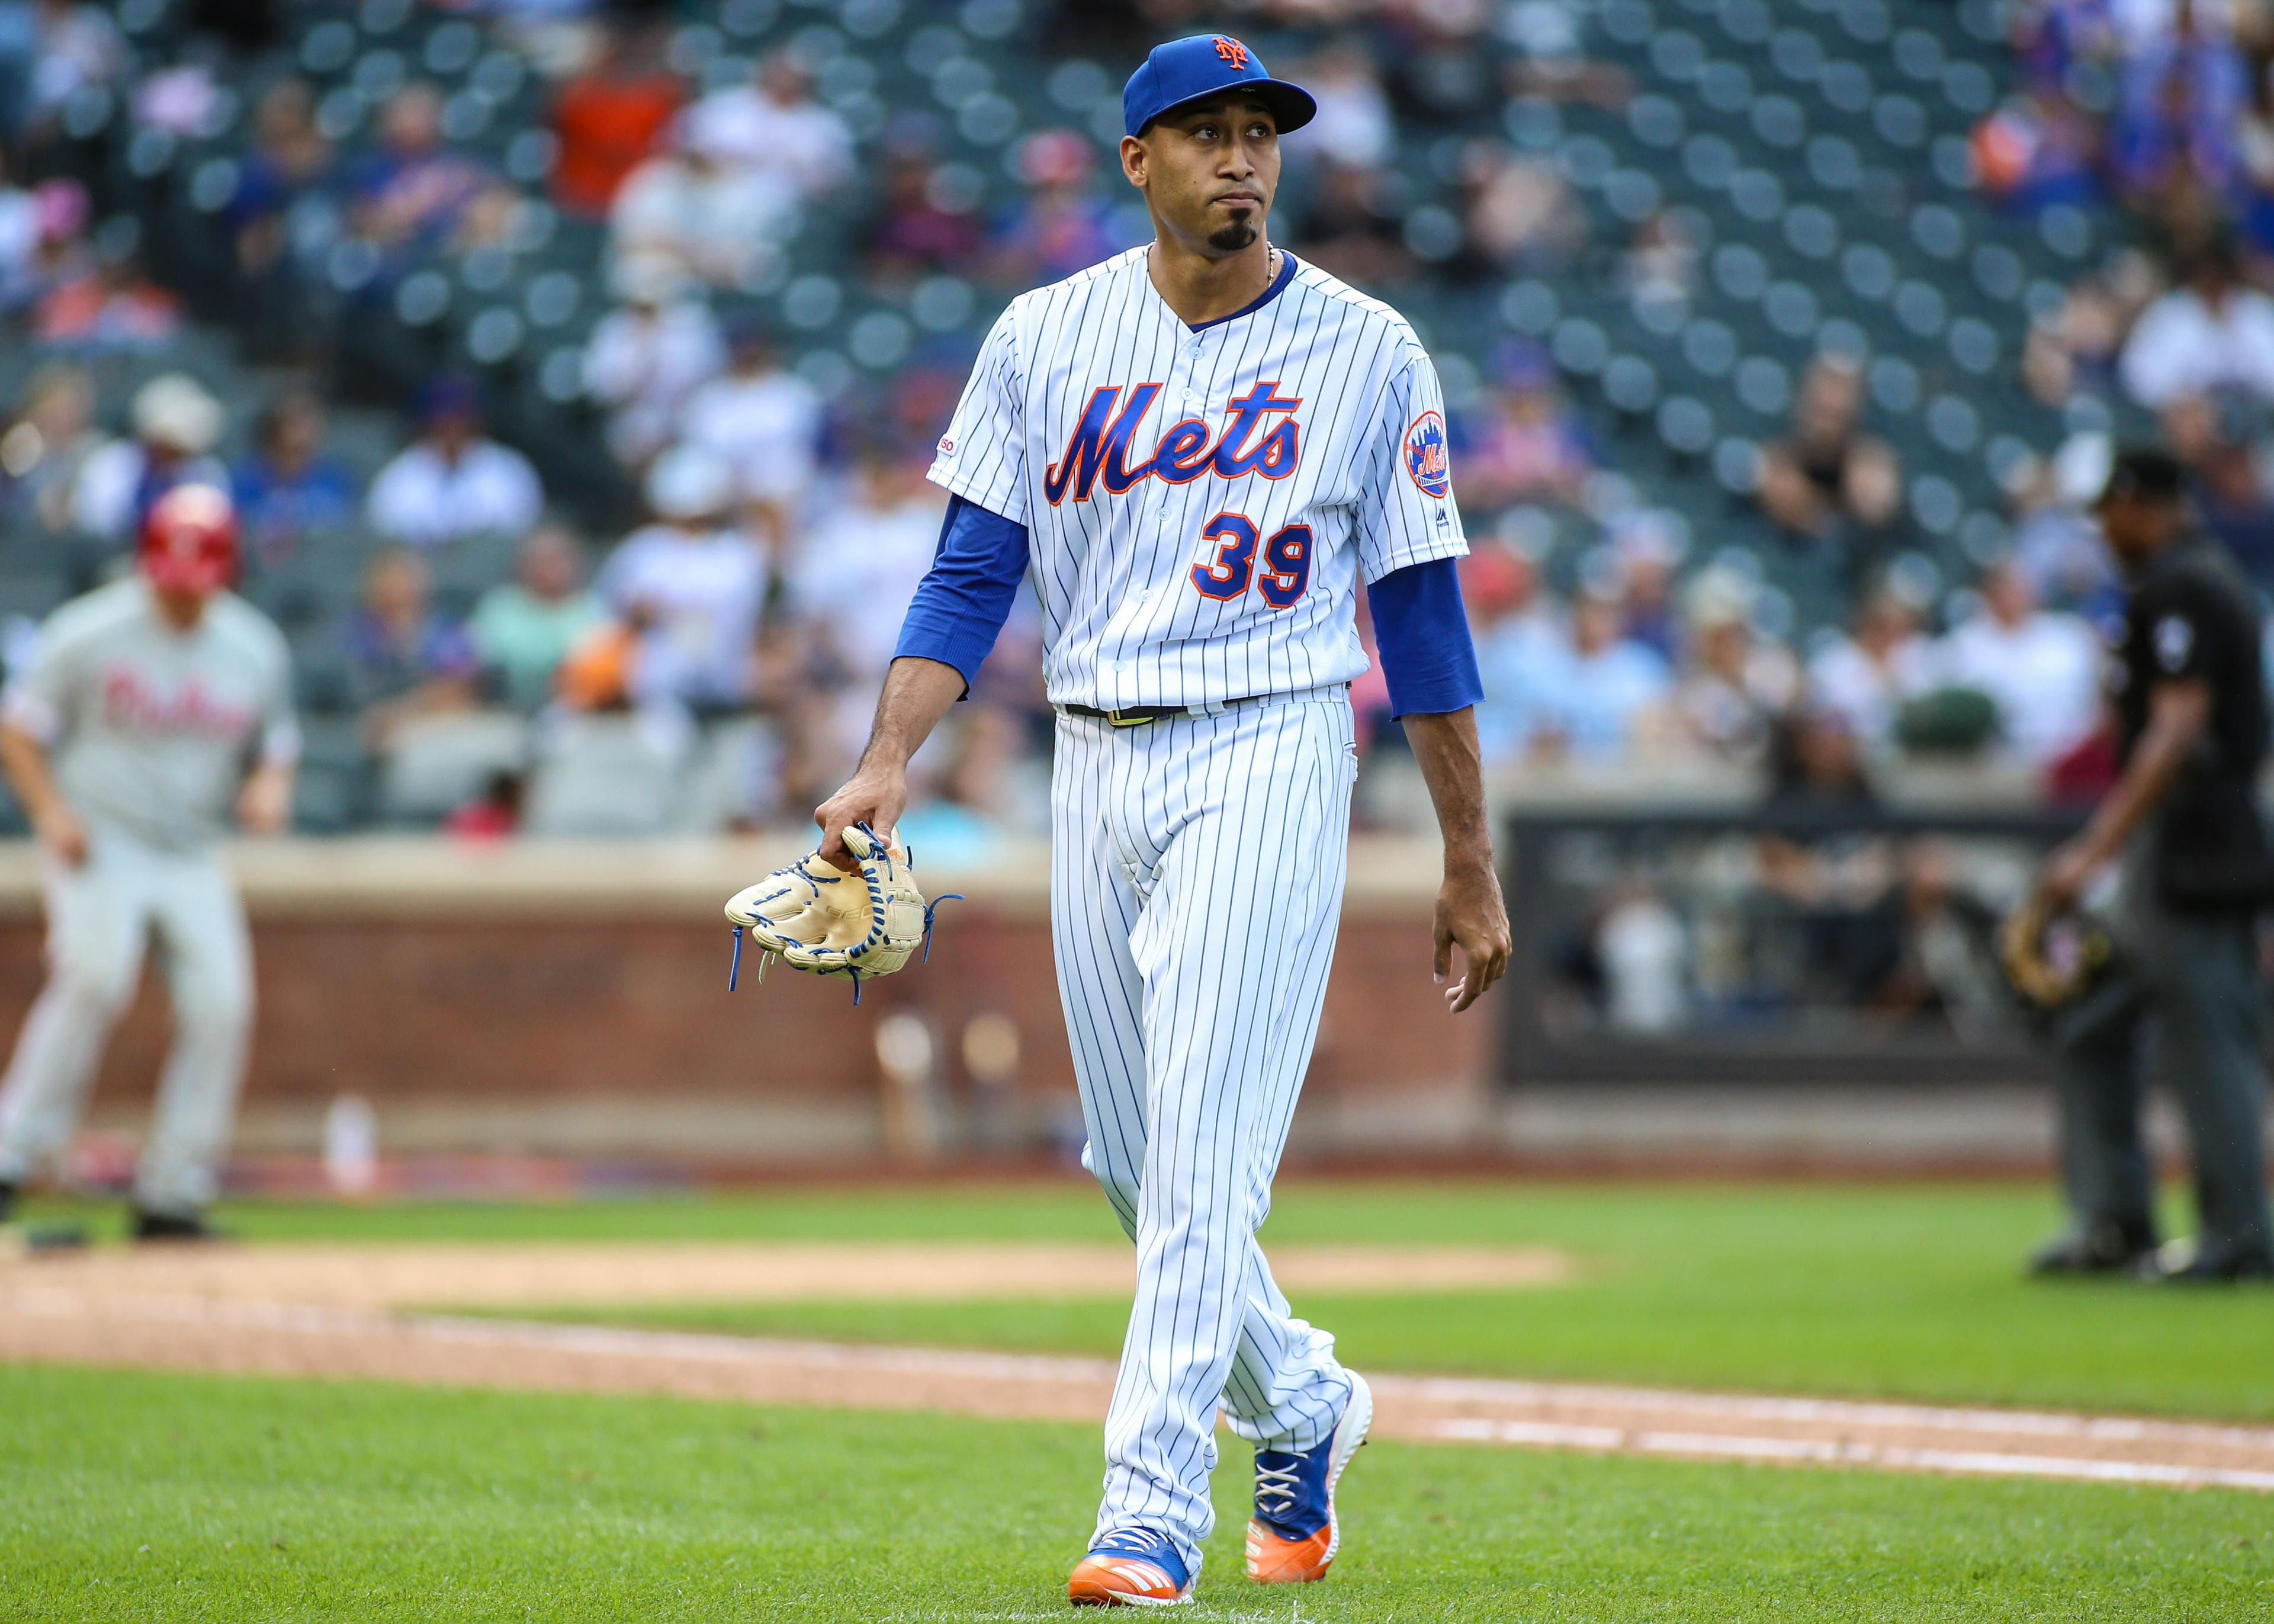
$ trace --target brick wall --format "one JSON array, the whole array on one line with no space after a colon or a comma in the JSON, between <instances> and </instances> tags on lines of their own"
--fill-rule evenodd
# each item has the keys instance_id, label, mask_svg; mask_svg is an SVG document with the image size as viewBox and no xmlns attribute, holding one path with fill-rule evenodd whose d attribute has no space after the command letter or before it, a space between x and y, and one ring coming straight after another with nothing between
<instances>
[{"instance_id":1,"label":"brick wall","mask_svg":"<svg viewBox=\"0 0 2274 1624\"><path fill-rule=\"evenodd\" d=\"M397 844L388 862L340 847L245 853L241 863L255 921L260 1008L240 1143L252 1151L312 1149L325 1105L350 1091L373 1101L388 1148L642 1154L749 1164L1035 1147L1076 1135L1071 1065L1052 969L1043 896L997 876L942 876L936 888L972 890L974 899L945 907L934 960L869 988L856 1010L847 984L778 971L760 988L749 959L741 992L726 991L730 936L715 910L729 889L700 864L666 881L636 853L608 852L621 883L598 885L586 865L550 891L523 858L486 870L461 869L457 854ZM1297 1141L1319 1149L1444 1141L1476 1097L1490 1042L1484 1011L1449 1019L1430 980L1427 890L1380 883L1353 891ZM150 1092L167 1040L162 981L154 957L140 996L113 1043L97 1085L97 1120L132 1130ZM11 1034L40 985L40 925L22 853L0 853L0 1024ZM966 1030L982 1014L1005 1017L1018 1032L1018 1063L999 1087L976 1083L962 1061ZM933 1039L930 1078L895 1085L878 1059L878 1025L896 1013L918 1016ZM738 847L714 859L719 875L748 876L772 853Z\"/></svg>"}]
</instances>

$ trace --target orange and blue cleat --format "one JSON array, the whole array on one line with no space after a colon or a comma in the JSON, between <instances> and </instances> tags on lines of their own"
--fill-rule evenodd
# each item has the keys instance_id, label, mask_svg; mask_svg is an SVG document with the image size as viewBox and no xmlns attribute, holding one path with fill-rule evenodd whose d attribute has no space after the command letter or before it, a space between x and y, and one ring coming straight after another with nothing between
<instances>
[{"instance_id":1,"label":"orange and blue cleat","mask_svg":"<svg viewBox=\"0 0 2274 1624\"><path fill-rule=\"evenodd\" d=\"M1068 1599L1076 1605L1172 1606L1191 1600L1193 1576L1174 1544L1166 1535L1140 1528L1116 1530L1100 1538L1072 1573L1068 1584Z\"/></svg>"},{"instance_id":2,"label":"orange and blue cleat","mask_svg":"<svg viewBox=\"0 0 2274 1624\"><path fill-rule=\"evenodd\" d=\"M1352 1393L1342 1418L1328 1440L1305 1453L1257 1450L1254 1512L1248 1527L1246 1546L1248 1577L1260 1583L1309 1583L1326 1576L1339 1545L1339 1527L1334 1502L1336 1485L1357 1449L1365 1443L1374 1411L1370 1390L1362 1378L1351 1372Z\"/></svg>"}]
</instances>

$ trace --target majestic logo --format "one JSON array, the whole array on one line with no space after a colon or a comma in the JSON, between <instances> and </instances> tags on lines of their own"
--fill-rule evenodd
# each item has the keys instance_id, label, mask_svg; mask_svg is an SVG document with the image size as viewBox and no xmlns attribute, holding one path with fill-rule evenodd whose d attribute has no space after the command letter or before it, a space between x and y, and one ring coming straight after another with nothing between
<instances>
[{"instance_id":1,"label":"majestic logo","mask_svg":"<svg viewBox=\"0 0 2274 1624\"><path fill-rule=\"evenodd\" d=\"M1074 502L1088 501L1097 485L1118 496L1154 475L1171 484L1186 484L1208 472L1230 480L1253 473L1275 480L1292 473L1299 462L1299 423L1291 415L1273 423L1251 448L1247 443L1272 414L1292 414L1301 398L1277 396L1276 381L1258 381L1245 395L1226 403L1227 418L1219 435L1201 418L1177 422L1158 438L1149 456L1132 467L1127 457L1138 428L1163 387L1153 381L1132 387L1123 401L1121 385L1096 387L1060 457L1045 470L1044 494L1053 507L1071 493Z\"/></svg>"},{"instance_id":2,"label":"majestic logo","mask_svg":"<svg viewBox=\"0 0 2274 1624\"><path fill-rule=\"evenodd\" d=\"M1215 36L1214 42L1216 53L1236 71L1246 71L1250 60L1250 53L1241 41L1224 36Z\"/></svg>"},{"instance_id":3,"label":"majestic logo","mask_svg":"<svg viewBox=\"0 0 2274 1624\"><path fill-rule=\"evenodd\" d=\"M1406 470L1416 486L1431 498L1442 500L1450 493L1449 465L1444 422L1439 413L1433 409L1419 415L1407 429L1403 440L1403 455Z\"/></svg>"}]
</instances>

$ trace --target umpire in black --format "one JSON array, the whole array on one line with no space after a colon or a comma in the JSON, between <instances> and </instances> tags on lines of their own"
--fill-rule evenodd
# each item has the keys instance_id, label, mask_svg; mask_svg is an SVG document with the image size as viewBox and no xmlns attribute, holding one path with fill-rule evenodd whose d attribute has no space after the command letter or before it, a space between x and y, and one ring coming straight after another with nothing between
<instances>
[{"instance_id":1,"label":"umpire in black","mask_svg":"<svg viewBox=\"0 0 2274 1624\"><path fill-rule=\"evenodd\" d=\"M2098 507L2103 530L2132 590L2108 674L2122 761L2120 775L2081 834L2052 853L2037 882L2039 898L2053 908L2071 907L2098 869L2120 864L2113 974L2054 1026L2063 1172L2075 1228L2033 1259L2039 1273L2139 1271L2172 1279L2214 1281L2274 1278L2262 1127L2264 1092L2255 914L2274 898L2274 864L2255 791L2270 731L2256 599L2223 552L2192 529L2180 465L2163 450L2129 447L2118 455ZM2190 1139L2201 1233L2191 1259L2158 1267L2150 1163L2142 1141L2142 1108L2151 1041L2159 1069L2181 1106Z\"/></svg>"}]
</instances>

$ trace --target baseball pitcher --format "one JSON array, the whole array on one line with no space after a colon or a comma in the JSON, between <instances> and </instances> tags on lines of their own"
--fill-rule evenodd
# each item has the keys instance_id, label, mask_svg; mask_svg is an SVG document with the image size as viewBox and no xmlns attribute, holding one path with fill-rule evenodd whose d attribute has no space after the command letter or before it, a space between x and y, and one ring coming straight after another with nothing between
<instances>
[{"instance_id":1,"label":"baseball pitcher","mask_svg":"<svg viewBox=\"0 0 2274 1624\"><path fill-rule=\"evenodd\" d=\"M141 1239L201 1239L244 1071L252 997L251 945L238 895L215 848L232 816L257 834L280 831L288 820L297 741L285 641L271 621L225 589L237 566L237 525L227 495L207 485L183 485L154 503L141 530L138 574L61 607L41 629L35 658L0 698L0 763L29 816L42 849L49 977L24 1026L0 1091L0 1219L21 1184L73 1134L109 1030L134 994L147 936L156 936L171 995L177 1029L134 1186L133 1233Z\"/></svg>"},{"instance_id":2,"label":"baseball pitcher","mask_svg":"<svg viewBox=\"0 0 2274 1624\"><path fill-rule=\"evenodd\" d=\"M1213 1521L1209 1495L1216 1414L1257 1449L1247 1572L1262 1583L1320 1578L1337 1552L1334 1486L1371 1419L1367 1384L1336 1359L1332 1336L1293 1316L1255 1239L1317 1029L1341 906L1355 759L1349 683L1367 669L1352 605L1364 576L1393 701L1431 789L1444 840L1435 968L1463 1011L1503 971L1509 933L1485 820L1472 706L1480 692L1453 561L1465 552L1437 375L1412 328L1392 310L1270 244L1266 229L1281 168L1279 137L1314 117L1313 97L1269 74L1240 40L1203 34L1157 47L1126 84L1121 166L1150 209L1155 241L1014 301L990 334L930 474L953 498L934 565L909 610L864 756L853 778L817 810L823 858L850 870L903 811L909 756L968 688L1023 580L1032 580L1045 620L1047 691L1058 714L1053 779L1052 931L1088 1138L1085 1158L1138 1251L1138 1285L1106 1432L1104 1500L1069 1598L1095 1605L1186 1599Z\"/></svg>"}]
</instances>

